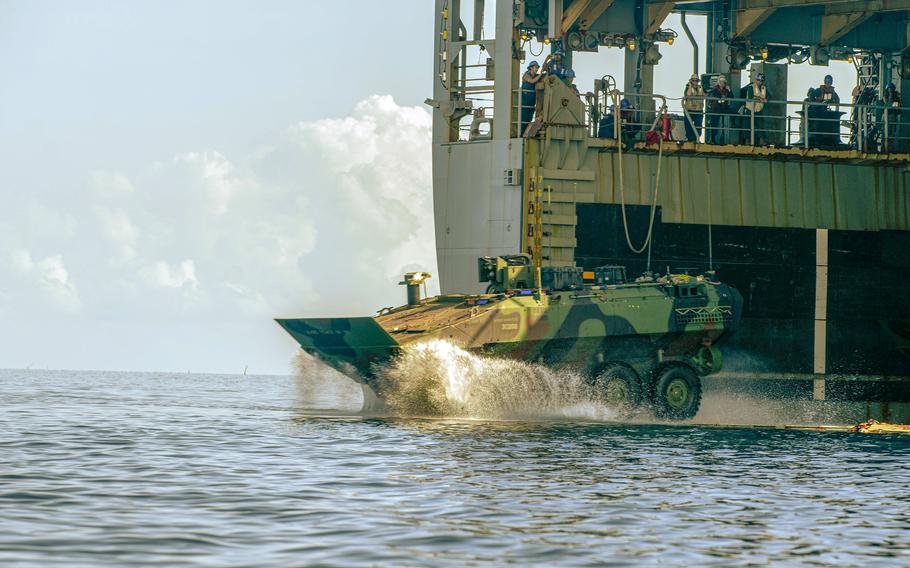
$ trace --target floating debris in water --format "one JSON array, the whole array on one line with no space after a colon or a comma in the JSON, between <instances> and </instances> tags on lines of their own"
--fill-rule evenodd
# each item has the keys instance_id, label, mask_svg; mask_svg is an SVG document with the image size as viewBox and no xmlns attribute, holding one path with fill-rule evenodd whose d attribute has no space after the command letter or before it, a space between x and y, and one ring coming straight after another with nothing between
<instances>
[{"instance_id":1,"label":"floating debris in water","mask_svg":"<svg viewBox=\"0 0 910 568\"><path fill-rule=\"evenodd\" d=\"M886 423L881 422L874 419L871 419L865 422L862 422L853 427L851 431L862 433L895 433L910 434L910 425L902 425Z\"/></svg>"}]
</instances>

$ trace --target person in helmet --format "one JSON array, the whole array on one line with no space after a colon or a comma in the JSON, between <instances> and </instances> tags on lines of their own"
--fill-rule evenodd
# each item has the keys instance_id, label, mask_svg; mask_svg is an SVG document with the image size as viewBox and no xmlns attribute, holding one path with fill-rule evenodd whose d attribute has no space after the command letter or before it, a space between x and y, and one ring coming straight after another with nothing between
<instances>
[{"instance_id":1,"label":"person in helmet","mask_svg":"<svg viewBox=\"0 0 910 568\"><path fill-rule=\"evenodd\" d=\"M704 98L706 95L698 75L693 73L684 89L683 106L687 115L684 120L687 141L698 142L702 125L702 119L704 108Z\"/></svg>"},{"instance_id":2,"label":"person in helmet","mask_svg":"<svg viewBox=\"0 0 910 568\"><path fill-rule=\"evenodd\" d=\"M901 96L898 90L897 92L895 83L891 82L884 88L882 99L886 107L894 108L897 109L902 106Z\"/></svg>"},{"instance_id":3,"label":"person in helmet","mask_svg":"<svg viewBox=\"0 0 910 568\"><path fill-rule=\"evenodd\" d=\"M526 71L522 77L521 90L521 122L519 134L522 134L527 126L532 120L535 112L536 92L536 86L542 77L540 73L540 64L536 61L532 60L528 65Z\"/></svg>"},{"instance_id":4,"label":"person in helmet","mask_svg":"<svg viewBox=\"0 0 910 568\"><path fill-rule=\"evenodd\" d=\"M540 77L534 84L536 93L535 102L535 111L539 120L542 116L545 92L545 79L549 76L554 76L563 81L566 69L563 64L563 55L560 49L557 49L546 57L541 67Z\"/></svg>"},{"instance_id":5,"label":"person in helmet","mask_svg":"<svg viewBox=\"0 0 910 568\"><path fill-rule=\"evenodd\" d=\"M885 86L885 88L882 93L881 106L883 107L880 120L882 124L882 132L886 133L883 142L883 150L886 152L904 152L909 140L901 139L902 134L901 123L902 118L901 113L902 100L900 93L897 89L895 83L891 82Z\"/></svg>"},{"instance_id":6,"label":"person in helmet","mask_svg":"<svg viewBox=\"0 0 910 568\"><path fill-rule=\"evenodd\" d=\"M620 101L619 110L615 109L614 105L610 105L609 109L610 111L605 117L601 119L598 125L598 137L607 138L616 138L616 124L619 120L619 132L622 142L626 147L631 148L637 138L638 133L641 129L640 125L635 123L635 109L629 100L624 98Z\"/></svg>"},{"instance_id":7,"label":"person in helmet","mask_svg":"<svg viewBox=\"0 0 910 568\"><path fill-rule=\"evenodd\" d=\"M768 137L765 128L764 112L769 96L765 81L764 73L758 72L750 83L740 90L740 98L747 100L740 110L741 117L740 130L742 139L747 145L751 141L760 146L766 145ZM752 132L754 128L754 136Z\"/></svg>"},{"instance_id":8,"label":"person in helmet","mask_svg":"<svg viewBox=\"0 0 910 568\"><path fill-rule=\"evenodd\" d=\"M874 146L874 137L877 126L874 119L875 115L875 109L878 99L877 93L878 87L878 79L874 75L866 84L858 83L852 91L852 101L853 107L851 113L851 146L862 151L867 151Z\"/></svg>"},{"instance_id":9,"label":"person in helmet","mask_svg":"<svg viewBox=\"0 0 910 568\"><path fill-rule=\"evenodd\" d=\"M732 142L727 138L730 116L732 112L729 100L732 94L731 89L727 84L725 75L719 75L715 84L709 92L707 122L706 142L710 144L726 144Z\"/></svg>"},{"instance_id":10,"label":"person in helmet","mask_svg":"<svg viewBox=\"0 0 910 568\"><path fill-rule=\"evenodd\" d=\"M565 78L566 68L563 61L563 53L558 50L547 56L544 62L543 67L545 73L560 78L561 80Z\"/></svg>"},{"instance_id":11,"label":"person in helmet","mask_svg":"<svg viewBox=\"0 0 910 568\"><path fill-rule=\"evenodd\" d=\"M798 147L806 144L810 147L816 147L817 142L818 120L820 113L821 106L807 103L814 103L818 101L820 89L809 87L805 100L804 110L797 112L801 115L800 131L801 137L797 143Z\"/></svg>"},{"instance_id":12,"label":"person in helmet","mask_svg":"<svg viewBox=\"0 0 910 568\"><path fill-rule=\"evenodd\" d=\"M579 95L579 91L576 85L574 85L574 80L576 75L573 69L567 67L564 74L564 79L568 87L577 95Z\"/></svg>"},{"instance_id":13,"label":"person in helmet","mask_svg":"<svg viewBox=\"0 0 910 568\"><path fill-rule=\"evenodd\" d=\"M824 76L824 82L816 91L815 102L822 102L836 105L840 103L840 99L833 86L833 78L831 74Z\"/></svg>"},{"instance_id":14,"label":"person in helmet","mask_svg":"<svg viewBox=\"0 0 910 568\"><path fill-rule=\"evenodd\" d=\"M817 104L808 105L806 113L809 131L807 134L809 147L835 148L840 145L840 113L835 109L830 108L829 105L837 105L841 102L833 86L833 77L829 74L824 77L823 84L815 89L811 89L811 95L807 100Z\"/></svg>"}]
</instances>

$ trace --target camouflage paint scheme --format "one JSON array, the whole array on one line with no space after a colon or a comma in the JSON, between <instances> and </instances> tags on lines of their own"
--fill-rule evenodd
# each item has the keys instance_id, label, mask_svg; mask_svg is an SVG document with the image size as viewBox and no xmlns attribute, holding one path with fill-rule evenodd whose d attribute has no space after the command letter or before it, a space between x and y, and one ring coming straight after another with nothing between
<instances>
[{"instance_id":1,"label":"camouflage paint scheme","mask_svg":"<svg viewBox=\"0 0 910 568\"><path fill-rule=\"evenodd\" d=\"M423 299L420 304L385 310L375 317L343 318L276 319L305 349L355 380L370 382L374 379L374 365L389 361L405 346L436 339L445 340L474 353L541 363L557 368L570 368L594 375L608 363L620 362L634 369L639 376L646 377L660 367L673 362L686 365L701 377L721 369L720 353L714 345L738 325L742 310L742 297L733 287L701 277L671 276L654 282L621 284L612 286L585 286L578 290L558 291L517 290L481 295L445 295Z\"/></svg>"}]
</instances>

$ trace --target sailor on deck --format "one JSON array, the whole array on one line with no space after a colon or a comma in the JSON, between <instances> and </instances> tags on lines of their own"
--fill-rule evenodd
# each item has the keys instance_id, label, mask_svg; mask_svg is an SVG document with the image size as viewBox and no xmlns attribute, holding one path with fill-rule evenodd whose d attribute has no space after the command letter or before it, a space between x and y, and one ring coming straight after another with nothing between
<instances>
[{"instance_id":1,"label":"sailor on deck","mask_svg":"<svg viewBox=\"0 0 910 568\"><path fill-rule=\"evenodd\" d=\"M724 75L718 75L716 83L709 92L708 112L707 121L708 128L706 136L706 142L710 144L726 144L731 142L728 137L730 115L732 111L730 107L729 99L732 93L727 83Z\"/></svg>"},{"instance_id":2,"label":"sailor on deck","mask_svg":"<svg viewBox=\"0 0 910 568\"><path fill-rule=\"evenodd\" d=\"M891 82L884 89L881 102L882 110L880 120L885 137L883 150L887 152L902 152L906 147L908 140L901 137L901 111L902 101L900 93L896 88L895 83Z\"/></svg>"},{"instance_id":3,"label":"sailor on deck","mask_svg":"<svg viewBox=\"0 0 910 568\"><path fill-rule=\"evenodd\" d=\"M830 74L825 76L824 82L816 91L816 102L823 102L836 105L840 103L840 99L833 86L833 78Z\"/></svg>"},{"instance_id":4,"label":"sailor on deck","mask_svg":"<svg viewBox=\"0 0 910 568\"><path fill-rule=\"evenodd\" d=\"M742 137L747 144L752 139L758 145L766 145L767 135L765 131L764 110L769 97L765 81L764 73L758 72L752 82L741 89L740 98L747 99L740 111L742 117L741 126ZM754 128L754 138L751 132Z\"/></svg>"},{"instance_id":5,"label":"sailor on deck","mask_svg":"<svg viewBox=\"0 0 910 568\"><path fill-rule=\"evenodd\" d=\"M565 76L565 81L567 85L576 95L580 94L578 89L576 85L574 85L574 80L576 75L573 69L569 68L566 68L564 76Z\"/></svg>"},{"instance_id":6,"label":"sailor on deck","mask_svg":"<svg viewBox=\"0 0 910 568\"><path fill-rule=\"evenodd\" d=\"M536 85L543 76L539 73L540 67L538 61L532 61L528 64L527 69L522 78L521 91L521 122L520 133L524 132L527 125L532 121L535 110L536 89Z\"/></svg>"},{"instance_id":7,"label":"sailor on deck","mask_svg":"<svg viewBox=\"0 0 910 568\"><path fill-rule=\"evenodd\" d=\"M698 142L702 124L702 114L704 110L704 102L705 92L697 74L692 74L684 90L684 96L683 105L686 111L687 118L684 118L684 121L687 141Z\"/></svg>"}]
</instances>

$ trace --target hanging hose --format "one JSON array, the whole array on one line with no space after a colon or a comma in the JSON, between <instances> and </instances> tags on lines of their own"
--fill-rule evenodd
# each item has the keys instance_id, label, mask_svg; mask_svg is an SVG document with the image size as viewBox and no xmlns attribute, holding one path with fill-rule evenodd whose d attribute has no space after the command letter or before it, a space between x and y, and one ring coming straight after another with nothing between
<instances>
[{"instance_id":1,"label":"hanging hose","mask_svg":"<svg viewBox=\"0 0 910 568\"><path fill-rule=\"evenodd\" d=\"M644 242L640 248L636 248L632 243L626 213L624 194L624 183L622 157L623 142L621 138L621 123L620 96L619 91L614 90L612 94L614 108L614 112L619 112L618 118L620 125L620 137L618 141L619 179L621 202L621 211L626 242L630 249L635 254L640 254L647 249L652 239L661 170L663 140L663 136L659 136L658 149L658 159L653 194L648 231ZM661 111L666 112L665 104Z\"/></svg>"},{"instance_id":2,"label":"hanging hose","mask_svg":"<svg viewBox=\"0 0 910 568\"><path fill-rule=\"evenodd\" d=\"M530 54L534 57L539 57L544 51L546 45L540 42L540 49L538 53L534 53L531 47L530 43L530 39L524 42L521 47L522 50L527 45L528 50Z\"/></svg>"}]
</instances>

